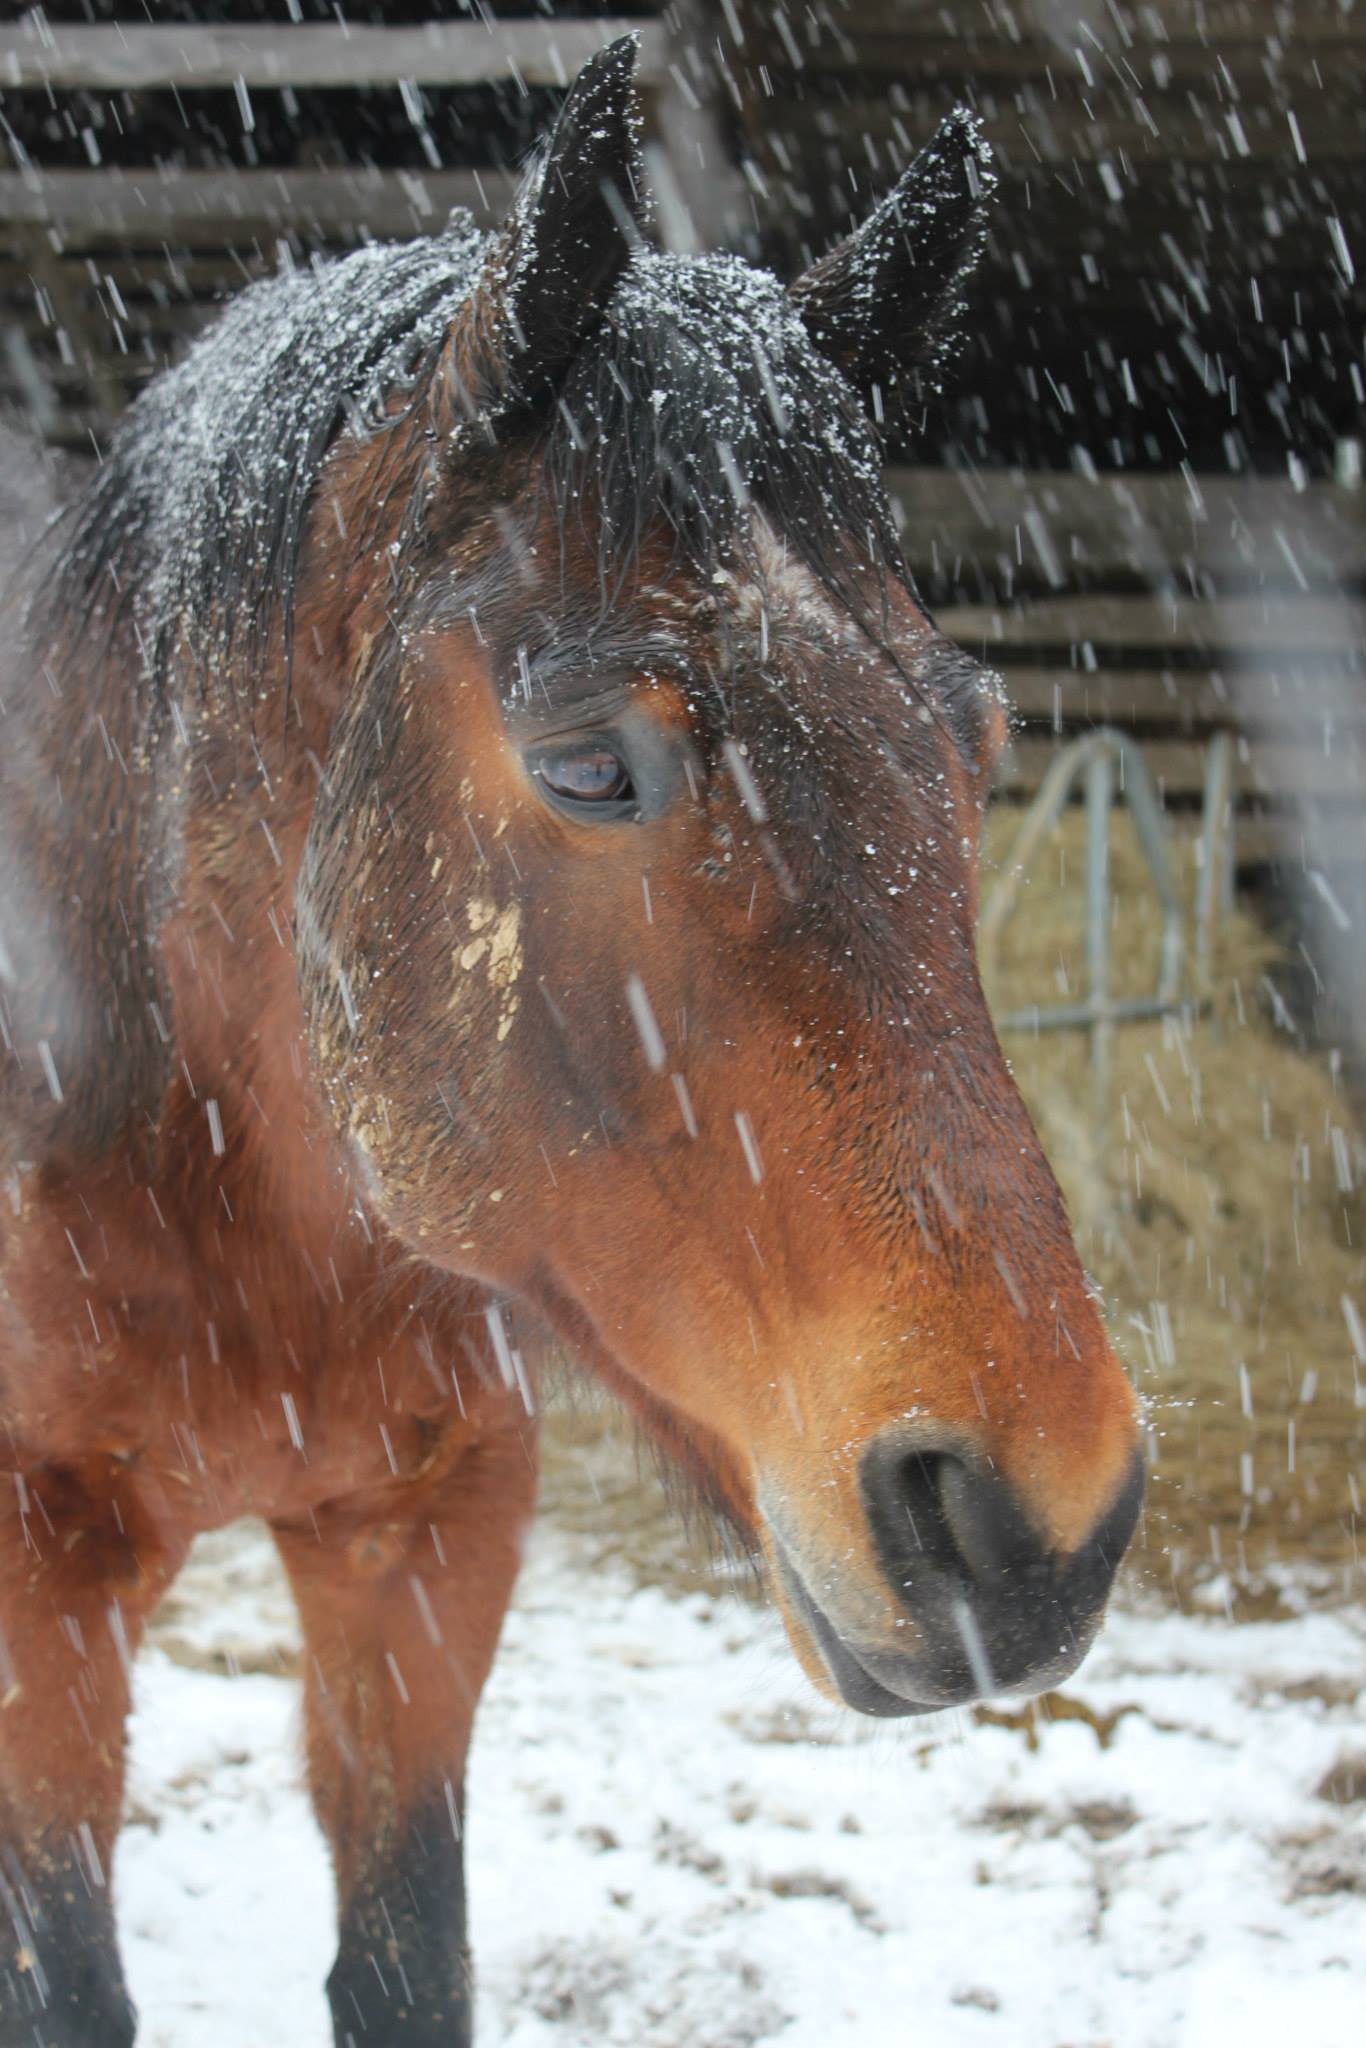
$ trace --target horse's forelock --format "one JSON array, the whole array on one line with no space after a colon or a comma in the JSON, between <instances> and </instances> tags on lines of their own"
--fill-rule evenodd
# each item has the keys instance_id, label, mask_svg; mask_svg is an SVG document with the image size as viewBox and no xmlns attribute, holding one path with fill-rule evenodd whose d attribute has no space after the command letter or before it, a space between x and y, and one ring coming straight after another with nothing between
<instances>
[{"instance_id":1,"label":"horse's forelock","mask_svg":"<svg viewBox=\"0 0 1366 2048\"><path fill-rule=\"evenodd\" d=\"M881 481L879 452L870 426L841 375L817 351L783 289L772 276L731 257L684 258L639 251L615 293L606 318L581 349L558 394L547 443L547 471L557 501L570 518L587 500L599 518L601 555L617 571L637 553L643 536L666 526L682 560L705 577L745 552L753 508L760 509L825 583L848 604L869 571L900 573L900 553Z\"/></svg>"}]
</instances>

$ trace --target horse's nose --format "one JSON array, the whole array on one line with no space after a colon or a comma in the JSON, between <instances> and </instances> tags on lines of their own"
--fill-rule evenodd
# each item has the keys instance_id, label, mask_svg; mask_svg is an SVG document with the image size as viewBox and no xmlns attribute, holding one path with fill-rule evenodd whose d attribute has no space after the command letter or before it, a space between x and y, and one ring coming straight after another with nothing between
<instances>
[{"instance_id":1,"label":"horse's nose","mask_svg":"<svg viewBox=\"0 0 1366 2048\"><path fill-rule=\"evenodd\" d=\"M1137 1518L1143 1491L1143 1469L1139 1458L1083 1543L1068 1553L1056 1551L1007 1478L959 1443L913 1442L895 1429L872 1441L860 1466L864 1503L879 1563L899 1602L919 1627L922 1666L937 1667L937 1680L949 1697L1047 1683L1077 1662L1093 1631Z\"/></svg>"}]
</instances>

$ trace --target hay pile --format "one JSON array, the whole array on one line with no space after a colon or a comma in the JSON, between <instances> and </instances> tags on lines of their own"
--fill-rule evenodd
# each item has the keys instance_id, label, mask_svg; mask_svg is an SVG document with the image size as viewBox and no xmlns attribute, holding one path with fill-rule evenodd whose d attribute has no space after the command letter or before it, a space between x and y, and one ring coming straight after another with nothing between
<instances>
[{"instance_id":1,"label":"hay pile","mask_svg":"<svg viewBox=\"0 0 1366 2048\"><path fill-rule=\"evenodd\" d=\"M1069 1201L1083 1258L1104 1292L1112 1334L1149 1403L1155 1476L1146 1527L1146 1578L1197 1580L1244 1599L1276 1586L1283 1564L1322 1566L1324 1587L1360 1589L1354 1535L1360 1509L1366 1418L1357 1389L1366 1386L1366 1155L1332 1055L1303 1051L1266 972L1275 954L1263 927L1238 910L1221 925L1211 1008L1204 1016L1125 1025L1115 1033L1108 1125L1101 1140L1093 1116L1086 1035L1076 1031L1008 1034L1007 1051ZM1045 849L1003 939L991 999L997 1013L1085 997L1083 819L1073 815ZM1114 833L1113 957L1116 995L1152 994L1157 974L1158 913L1126 815L1118 813ZM983 886L1007 857L1018 819L1000 809L990 819ZM1193 844L1173 839L1185 901L1194 900Z\"/></svg>"}]
</instances>

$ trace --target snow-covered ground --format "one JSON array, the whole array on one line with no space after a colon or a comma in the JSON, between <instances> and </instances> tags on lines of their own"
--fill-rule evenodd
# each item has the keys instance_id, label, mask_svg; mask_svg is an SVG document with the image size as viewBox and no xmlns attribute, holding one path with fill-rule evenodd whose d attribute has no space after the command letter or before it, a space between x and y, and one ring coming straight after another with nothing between
<instances>
[{"instance_id":1,"label":"snow-covered ground","mask_svg":"<svg viewBox=\"0 0 1366 2048\"><path fill-rule=\"evenodd\" d=\"M1260 1624L1119 1613L1068 1694L1067 1717L1044 1722L1027 1710L872 1727L822 1703L805 1685L773 1617L726 1593L673 1598L600 1561L573 1535L546 1527L537 1536L479 1724L471 1779L469 1861L484 2048L1062 2048L1361 2048L1366 2022L1366 1615L1358 1610ZM174 1624L176 1658L228 1654L247 1669L228 1677L151 1650L140 1665L130 1815L116 1875L129 1972L152 2048L325 2048L332 1905L326 1858L299 1785L297 1689L270 1668L291 1652L293 1623L264 1537L243 1530L212 1561L213 1601Z\"/></svg>"}]
</instances>

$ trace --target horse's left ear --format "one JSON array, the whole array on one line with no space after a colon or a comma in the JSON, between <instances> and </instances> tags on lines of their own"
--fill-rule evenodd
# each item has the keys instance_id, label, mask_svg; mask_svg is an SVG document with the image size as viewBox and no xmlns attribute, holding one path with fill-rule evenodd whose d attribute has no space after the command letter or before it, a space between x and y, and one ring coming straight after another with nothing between
<instances>
[{"instance_id":1,"label":"horse's left ear","mask_svg":"<svg viewBox=\"0 0 1366 2048\"><path fill-rule=\"evenodd\" d=\"M511 218L492 244L481 275L457 325L448 356L450 391L457 413L471 417L534 400L568 364L603 309L640 236L646 213L634 78L639 38L628 34L602 49L582 69L563 103L549 142L531 173Z\"/></svg>"},{"instance_id":2,"label":"horse's left ear","mask_svg":"<svg viewBox=\"0 0 1366 2048\"><path fill-rule=\"evenodd\" d=\"M881 423L934 391L959 339L964 287L985 241L987 206L996 184L989 146L977 118L961 106L949 116L864 224L791 284L790 294L817 347L839 366Z\"/></svg>"}]
</instances>

